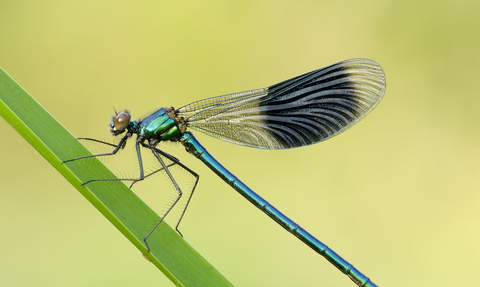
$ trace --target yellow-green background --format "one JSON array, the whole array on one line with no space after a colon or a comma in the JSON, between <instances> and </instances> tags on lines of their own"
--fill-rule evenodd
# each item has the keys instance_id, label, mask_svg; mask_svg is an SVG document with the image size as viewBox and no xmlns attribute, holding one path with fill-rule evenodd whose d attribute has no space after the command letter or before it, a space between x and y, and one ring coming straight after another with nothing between
<instances>
[{"instance_id":1,"label":"yellow-green background","mask_svg":"<svg viewBox=\"0 0 480 287\"><path fill-rule=\"evenodd\" d=\"M198 139L229 169L251 187L382 286L474 286L479 283L480 235L480 96L478 92L480 77L480 1L475 1L150 1L5 1L0 1L0 65L76 136L86 136L111 140L107 126L114 107L120 109L129 107L135 119L162 106L180 106L203 98L268 86L285 79L349 58L362 57L374 59L382 65L387 77L387 90L382 102L373 113L347 133L321 144L287 151L264 151L234 145L197 133ZM4 121L0 119L0 286L168 286L173 285L31 147ZM353 286L349 279L246 201L198 161L175 145L160 145L201 175L200 183L181 227L186 239L237 286ZM134 190L152 206L159 205L149 197L166 188L163 180L151 179ZM125 163L122 172L135 175L139 168ZM105 163L117 169L123 165L113 160Z\"/></svg>"}]
</instances>

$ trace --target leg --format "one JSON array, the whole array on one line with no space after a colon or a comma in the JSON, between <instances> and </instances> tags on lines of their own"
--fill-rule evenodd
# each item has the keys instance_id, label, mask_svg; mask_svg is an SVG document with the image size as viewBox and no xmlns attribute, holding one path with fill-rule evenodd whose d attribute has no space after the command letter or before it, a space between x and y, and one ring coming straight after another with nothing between
<instances>
[{"instance_id":1,"label":"leg","mask_svg":"<svg viewBox=\"0 0 480 287\"><path fill-rule=\"evenodd\" d=\"M195 182L193 187L188 197L187 202L175 227L176 231L182 236L184 235L180 232L178 228L181 221L182 220L188 206L192 197L199 180L199 175L180 162L177 158L159 149L152 147L145 143L142 143L142 146L150 148L154 154L157 159L162 165L162 168L158 169L147 175L144 178L148 177L160 171L165 170L174 184L175 188L181 193L181 191L177 184L174 180L173 177L167 169L172 166L176 164L195 177ZM158 156L161 155L173 162L167 165ZM138 181L134 181L130 187L131 187ZM174 206L178 200L173 204ZM157 224L154 229L159 225ZM171 208L167 212L169 212ZM165 168L163 166L167 167Z\"/></svg>"},{"instance_id":2,"label":"leg","mask_svg":"<svg viewBox=\"0 0 480 287\"><path fill-rule=\"evenodd\" d=\"M160 154L171 160L174 164L176 164L195 177L195 182L190 194L188 197L187 202L179 219L175 228L178 233L182 236L183 236L179 230L178 228L181 221L182 220L188 206L192 197L199 180L199 175L197 174L186 166L182 164L179 160L172 156L160 150L155 148L155 151Z\"/></svg>"},{"instance_id":3,"label":"leg","mask_svg":"<svg viewBox=\"0 0 480 287\"><path fill-rule=\"evenodd\" d=\"M167 158L172 161L172 163L165 166L170 167L176 164L179 164L180 162L179 160L171 155L160 150L156 148L154 148L157 152L161 154ZM135 181L134 180L130 186L131 189L135 183L146 178L163 170L165 169L162 167L146 175L143 179L139 179ZM151 149L152 147L148 144L144 143L140 143L142 146ZM185 169L187 168L182 165L184 168ZM195 175L197 174L193 173L195 177ZM193 172L188 171L191 173Z\"/></svg>"},{"instance_id":4,"label":"leg","mask_svg":"<svg viewBox=\"0 0 480 287\"><path fill-rule=\"evenodd\" d=\"M83 156L67 160L66 160L61 163L64 163L81 159L94 157L103 156L115 155L118 151L120 149L125 147L126 141L130 135L128 134L126 134L121 140L118 145L113 145L113 144L98 140L89 138L77 138L80 139L88 140L92 141L108 145L115 147L115 149L110 153L99 154L95 155Z\"/></svg>"},{"instance_id":5,"label":"leg","mask_svg":"<svg viewBox=\"0 0 480 287\"><path fill-rule=\"evenodd\" d=\"M138 162L139 162L140 174L139 178L125 178L105 179L93 179L83 183L81 184L83 185L96 181L131 181L135 182L143 180L145 178L144 173L142 160L140 146L140 144L137 140L135 144L136 149ZM119 148L123 143L122 144L122 140L112 154L114 154ZM111 155L109 154L100 154L103 155ZM101 142L101 141L94 140L94 141ZM86 157L91 157L92 156L88 156ZM123 138L125 139L127 136ZM86 158L85 157L81 157L84 158ZM95 155L98 156L100 155Z\"/></svg>"},{"instance_id":6,"label":"leg","mask_svg":"<svg viewBox=\"0 0 480 287\"><path fill-rule=\"evenodd\" d=\"M163 168L164 167L160 168L146 175L142 178L135 180L131 180L133 181L129 187L131 189L135 183L144 179L161 171L165 169ZM175 162L172 163L167 165L167 167L170 167L176 164Z\"/></svg>"},{"instance_id":7,"label":"leg","mask_svg":"<svg viewBox=\"0 0 480 287\"><path fill-rule=\"evenodd\" d=\"M86 140L95 142L100 143L107 145L109 145L113 147L117 147L117 145L107 142L91 138L76 138L79 140ZM122 149L124 147L123 145Z\"/></svg>"},{"instance_id":8,"label":"leg","mask_svg":"<svg viewBox=\"0 0 480 287\"><path fill-rule=\"evenodd\" d=\"M146 245L148 253L149 251L150 253L150 248L147 242L148 237L149 237L158 226L168 214L180 199L182 195L181 189L180 188L176 182L174 178L170 172L167 166L162 159L154 146L149 147L151 148L152 152L162 166L162 168L167 174L171 181L174 185L176 190L177 190L178 195L175 201L174 202L160 219L157 223L148 234L144 237L144 241Z\"/></svg>"}]
</instances>

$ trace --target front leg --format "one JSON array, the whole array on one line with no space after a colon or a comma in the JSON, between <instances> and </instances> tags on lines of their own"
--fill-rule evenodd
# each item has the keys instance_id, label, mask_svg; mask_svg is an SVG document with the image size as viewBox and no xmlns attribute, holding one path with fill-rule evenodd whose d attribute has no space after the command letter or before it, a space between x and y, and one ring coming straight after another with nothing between
<instances>
[{"instance_id":1,"label":"front leg","mask_svg":"<svg viewBox=\"0 0 480 287\"><path fill-rule=\"evenodd\" d=\"M145 179L143 165L140 146L141 142L138 138L135 144L137 155L137 157L140 169L140 173L139 178L125 178L105 179L93 179L86 182L82 183L82 185L85 185L91 182L100 181L133 181L134 183L141 180ZM114 152L116 153L123 143L121 141ZM111 155L109 154L100 154L103 155ZM90 157L92 156L88 156L86 157Z\"/></svg>"},{"instance_id":2,"label":"front leg","mask_svg":"<svg viewBox=\"0 0 480 287\"><path fill-rule=\"evenodd\" d=\"M115 147L115 149L110 153L98 154L78 157L71 159L63 161L61 162L64 163L81 159L89 158L93 157L104 156L115 155L119 150L124 148L126 144L126 141L131 135L127 133L121 140L118 145L116 145L102 141L94 139L88 138L77 138L80 139L88 140L108 145Z\"/></svg>"}]
</instances>

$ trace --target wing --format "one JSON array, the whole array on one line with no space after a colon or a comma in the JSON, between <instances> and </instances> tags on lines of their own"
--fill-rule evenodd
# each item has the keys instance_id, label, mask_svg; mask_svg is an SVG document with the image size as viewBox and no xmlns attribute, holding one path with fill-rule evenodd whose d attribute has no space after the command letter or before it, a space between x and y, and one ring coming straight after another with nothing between
<instances>
[{"instance_id":1,"label":"wing","mask_svg":"<svg viewBox=\"0 0 480 287\"><path fill-rule=\"evenodd\" d=\"M362 119L377 106L384 94L386 86L384 71L376 62L368 59L352 59L337 63L327 67L313 71L265 88L221 96L198 101L185 106L177 110L179 116L183 116L186 120L188 127L220 139L237 144L252 147L266 149L283 149L299 147L320 142L339 134L352 126Z\"/></svg>"}]
</instances>

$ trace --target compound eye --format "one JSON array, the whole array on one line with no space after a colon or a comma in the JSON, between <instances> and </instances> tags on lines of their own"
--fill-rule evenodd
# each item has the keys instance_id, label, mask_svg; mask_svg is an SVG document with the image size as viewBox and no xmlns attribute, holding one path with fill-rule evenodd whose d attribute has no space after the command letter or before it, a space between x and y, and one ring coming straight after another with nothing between
<instances>
[{"instance_id":1,"label":"compound eye","mask_svg":"<svg viewBox=\"0 0 480 287\"><path fill-rule=\"evenodd\" d=\"M120 112L115 119L114 123L115 127L116 130L121 133L122 132L128 127L130 120L130 116L125 112Z\"/></svg>"}]
</instances>

